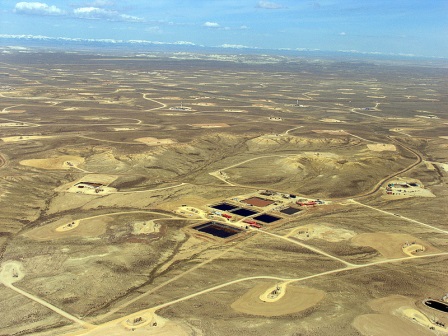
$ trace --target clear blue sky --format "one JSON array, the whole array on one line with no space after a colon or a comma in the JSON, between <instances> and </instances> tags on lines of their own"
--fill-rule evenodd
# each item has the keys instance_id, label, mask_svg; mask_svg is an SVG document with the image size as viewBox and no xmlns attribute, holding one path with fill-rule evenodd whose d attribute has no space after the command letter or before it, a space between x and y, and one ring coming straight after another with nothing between
<instances>
[{"instance_id":1,"label":"clear blue sky","mask_svg":"<svg viewBox=\"0 0 448 336\"><path fill-rule=\"evenodd\" d=\"M442 57L448 57L448 0L274 0L270 1L248 0L86 0L64 0L26 1L0 0L0 35L43 35L53 37L158 41L165 42L188 41L199 45L214 46L247 46L261 48L301 48L327 50L355 50L363 52L373 52Z\"/></svg>"}]
</instances>

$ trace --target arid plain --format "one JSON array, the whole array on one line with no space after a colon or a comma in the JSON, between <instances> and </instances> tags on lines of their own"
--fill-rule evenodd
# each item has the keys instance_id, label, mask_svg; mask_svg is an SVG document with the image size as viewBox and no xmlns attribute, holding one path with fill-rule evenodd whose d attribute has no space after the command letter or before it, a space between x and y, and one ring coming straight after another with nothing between
<instances>
[{"instance_id":1,"label":"arid plain","mask_svg":"<svg viewBox=\"0 0 448 336\"><path fill-rule=\"evenodd\" d=\"M448 155L448 68L428 63L356 61L240 56L211 59L207 56L147 54L136 57L104 56L69 53L16 53L3 55L0 65L0 335L393 335L448 335L448 313L430 306L428 300L444 305L447 299L448 219L447 197Z\"/></svg>"}]
</instances>

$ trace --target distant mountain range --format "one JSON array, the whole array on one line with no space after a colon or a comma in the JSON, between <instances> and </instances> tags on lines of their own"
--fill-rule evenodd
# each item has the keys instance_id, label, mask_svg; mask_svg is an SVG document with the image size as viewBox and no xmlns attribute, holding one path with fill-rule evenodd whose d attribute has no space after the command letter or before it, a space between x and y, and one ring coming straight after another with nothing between
<instances>
[{"instance_id":1,"label":"distant mountain range","mask_svg":"<svg viewBox=\"0 0 448 336\"><path fill-rule=\"evenodd\" d=\"M188 41L162 42L158 41L138 40L92 39L59 37L51 37L39 35L14 35L0 34L0 46L8 48L2 53L23 48L35 48L54 49L70 51L94 50L98 52L119 51L122 53L134 54L140 52L182 52L212 54L247 54L272 55L296 57L322 57L339 58L396 59L429 59L409 54L388 54L377 52L366 52L354 50L349 50L327 51L316 49L297 48L295 49L261 49L243 45L225 44L217 46L208 46L198 45Z\"/></svg>"}]
</instances>

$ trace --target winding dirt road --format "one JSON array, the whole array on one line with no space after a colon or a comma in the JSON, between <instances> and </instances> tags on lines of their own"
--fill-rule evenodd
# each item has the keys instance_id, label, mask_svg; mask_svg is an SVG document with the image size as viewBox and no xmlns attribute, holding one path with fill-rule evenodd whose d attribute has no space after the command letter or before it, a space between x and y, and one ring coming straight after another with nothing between
<instances>
[{"instance_id":1,"label":"winding dirt road","mask_svg":"<svg viewBox=\"0 0 448 336\"><path fill-rule=\"evenodd\" d=\"M0 153L0 168L2 168L6 166L7 164L7 160L4 155Z\"/></svg>"}]
</instances>

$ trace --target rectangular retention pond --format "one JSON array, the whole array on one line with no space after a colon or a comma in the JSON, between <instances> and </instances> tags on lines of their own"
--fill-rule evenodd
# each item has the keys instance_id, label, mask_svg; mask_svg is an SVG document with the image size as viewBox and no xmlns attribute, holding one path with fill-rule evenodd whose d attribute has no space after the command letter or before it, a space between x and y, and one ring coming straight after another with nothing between
<instances>
[{"instance_id":1,"label":"rectangular retention pond","mask_svg":"<svg viewBox=\"0 0 448 336\"><path fill-rule=\"evenodd\" d=\"M210 207L212 208L223 211L227 211L232 210L237 208L237 206L232 205L228 203L223 202L212 206Z\"/></svg>"},{"instance_id":2,"label":"rectangular retention pond","mask_svg":"<svg viewBox=\"0 0 448 336\"><path fill-rule=\"evenodd\" d=\"M239 209L229 211L233 214L235 214L244 217L250 216L258 213L259 212L243 208L239 208Z\"/></svg>"},{"instance_id":3,"label":"rectangular retention pond","mask_svg":"<svg viewBox=\"0 0 448 336\"><path fill-rule=\"evenodd\" d=\"M283 218L267 214L263 214L252 218L255 220L263 222L268 224L279 220Z\"/></svg>"},{"instance_id":4,"label":"rectangular retention pond","mask_svg":"<svg viewBox=\"0 0 448 336\"><path fill-rule=\"evenodd\" d=\"M288 215L292 215L296 213L301 211L301 210L296 208L290 207L287 208L279 211L281 212Z\"/></svg>"},{"instance_id":5,"label":"rectangular retention pond","mask_svg":"<svg viewBox=\"0 0 448 336\"><path fill-rule=\"evenodd\" d=\"M193 227L194 229L198 231L207 233L217 237L223 238L227 238L236 234L240 233L242 230L231 226L216 222L212 221L210 222Z\"/></svg>"}]
</instances>

